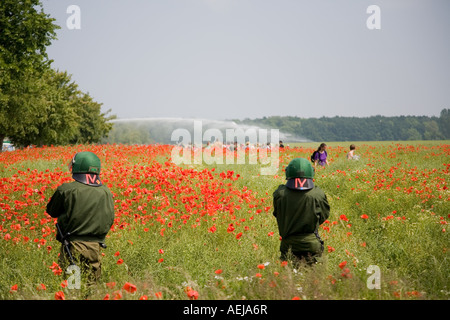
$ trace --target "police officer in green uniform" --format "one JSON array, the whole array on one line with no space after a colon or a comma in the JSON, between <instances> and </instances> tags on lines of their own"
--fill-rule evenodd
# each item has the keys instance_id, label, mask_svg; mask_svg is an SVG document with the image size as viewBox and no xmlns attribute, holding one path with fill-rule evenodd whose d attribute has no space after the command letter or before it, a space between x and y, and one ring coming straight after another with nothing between
<instances>
[{"instance_id":1,"label":"police officer in green uniform","mask_svg":"<svg viewBox=\"0 0 450 320\"><path fill-rule=\"evenodd\" d=\"M102 184L99 176L101 167L100 159L93 152L78 152L68 164L72 174L73 182L60 185L53 194L47 206L47 213L56 219L63 236L69 234L70 250L76 263L87 277L88 285L95 283L101 275L100 248L104 245L105 237L113 224L114 216L114 206L112 194L108 188ZM59 260L60 267L64 270L68 263L68 256L62 245ZM57 232L57 240L62 242L61 235Z\"/></svg>"},{"instance_id":2,"label":"police officer in green uniform","mask_svg":"<svg viewBox=\"0 0 450 320\"><path fill-rule=\"evenodd\" d=\"M292 253L294 260L304 260L310 265L319 261L323 251L323 242L320 238L318 232L318 227L329 217L330 211L330 207L325 194L320 188L313 184L314 170L310 162L306 159L300 158L296 158L291 161L285 170L287 182L285 185L280 185L273 194L274 210L273 214L276 217L280 236L282 237L280 248L282 261L288 259Z\"/></svg>"}]
</instances>

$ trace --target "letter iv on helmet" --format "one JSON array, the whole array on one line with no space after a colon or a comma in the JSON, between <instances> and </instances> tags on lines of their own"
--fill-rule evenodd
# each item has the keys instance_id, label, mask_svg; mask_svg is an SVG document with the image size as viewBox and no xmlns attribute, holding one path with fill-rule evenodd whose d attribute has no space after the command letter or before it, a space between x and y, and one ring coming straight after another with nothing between
<instances>
[{"instance_id":1,"label":"letter iv on helmet","mask_svg":"<svg viewBox=\"0 0 450 320\"><path fill-rule=\"evenodd\" d=\"M314 187L313 179L314 175L314 169L311 164L307 159L301 158L296 158L291 161L288 165L285 170L287 182L286 185L289 189L300 190L306 190L313 189Z\"/></svg>"}]
</instances>

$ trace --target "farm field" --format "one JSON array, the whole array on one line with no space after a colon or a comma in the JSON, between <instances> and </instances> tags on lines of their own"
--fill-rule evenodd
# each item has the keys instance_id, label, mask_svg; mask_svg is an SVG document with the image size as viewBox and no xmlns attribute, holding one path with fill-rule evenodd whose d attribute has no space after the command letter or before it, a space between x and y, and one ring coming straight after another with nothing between
<instances>
[{"instance_id":1,"label":"farm field","mask_svg":"<svg viewBox=\"0 0 450 320\"><path fill-rule=\"evenodd\" d=\"M298 267L279 259L279 237L276 221L272 214L272 194L279 184L285 183L283 168L295 157L309 158L318 143L292 144L279 151L280 165L275 175L260 175L261 164L175 164L171 158L171 145L99 145L33 148L0 153L0 299L15 300L23 299L44 300L64 299L233 300L277 300L364 299L391 300L402 299L448 300L450 296L449 222L450 218L449 192L450 141L409 141L405 142L356 142L359 161L346 160L349 142L327 143L330 167L316 169L315 182L326 194L331 207L330 217L318 230L325 243L323 262L313 267ZM102 281L92 288L70 289L64 272L57 264L60 245L56 240L55 220L45 213L46 205L57 186L72 179L65 164L79 151L93 151L102 161L102 181L113 192L115 205L115 220L107 239L102 262Z\"/></svg>"}]
</instances>

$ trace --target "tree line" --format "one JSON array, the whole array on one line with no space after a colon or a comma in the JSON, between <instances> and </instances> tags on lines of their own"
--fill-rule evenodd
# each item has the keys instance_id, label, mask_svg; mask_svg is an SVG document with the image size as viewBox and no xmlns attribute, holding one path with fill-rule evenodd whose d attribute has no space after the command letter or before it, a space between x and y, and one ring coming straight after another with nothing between
<instances>
[{"instance_id":1,"label":"tree line","mask_svg":"<svg viewBox=\"0 0 450 320\"><path fill-rule=\"evenodd\" d=\"M13 144L20 147L30 145L57 145L99 142L102 137L106 136L113 126L109 121L115 116L108 116L109 110L104 114L101 110L101 103L96 102L89 94L81 91L66 71L54 70L51 66L52 60L48 58L46 49L56 38L56 30L60 28L49 15L44 12L42 4L39 0L1 0L0 6L0 150L5 137L9 138Z\"/></svg>"},{"instance_id":2,"label":"tree line","mask_svg":"<svg viewBox=\"0 0 450 320\"><path fill-rule=\"evenodd\" d=\"M450 139L450 109L443 109L438 117L434 116L430 117L426 116L402 116L388 117L379 115L368 117L341 117L301 118L293 116L274 116L255 119L233 120L237 123L264 127L278 129L283 132L314 141L373 141L406 140L443 140Z\"/></svg>"}]
</instances>

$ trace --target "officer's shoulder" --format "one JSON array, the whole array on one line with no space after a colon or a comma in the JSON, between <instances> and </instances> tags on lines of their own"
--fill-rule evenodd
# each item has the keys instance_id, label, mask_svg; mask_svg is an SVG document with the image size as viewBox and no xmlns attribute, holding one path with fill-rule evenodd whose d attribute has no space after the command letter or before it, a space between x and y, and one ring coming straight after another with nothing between
<instances>
[{"instance_id":1,"label":"officer's shoulder","mask_svg":"<svg viewBox=\"0 0 450 320\"><path fill-rule=\"evenodd\" d=\"M75 181L71 181L73 182L68 182L64 183L57 187L57 190L62 191L66 191L72 189L76 187L76 185Z\"/></svg>"},{"instance_id":2,"label":"officer's shoulder","mask_svg":"<svg viewBox=\"0 0 450 320\"><path fill-rule=\"evenodd\" d=\"M280 184L276 190L275 190L273 194L274 196L278 195L282 193L284 193L284 192L287 188L284 184Z\"/></svg>"},{"instance_id":3,"label":"officer's shoulder","mask_svg":"<svg viewBox=\"0 0 450 320\"><path fill-rule=\"evenodd\" d=\"M313 189L310 190L312 195L319 196L325 196L325 193L324 192L319 186L315 185Z\"/></svg>"}]
</instances>

